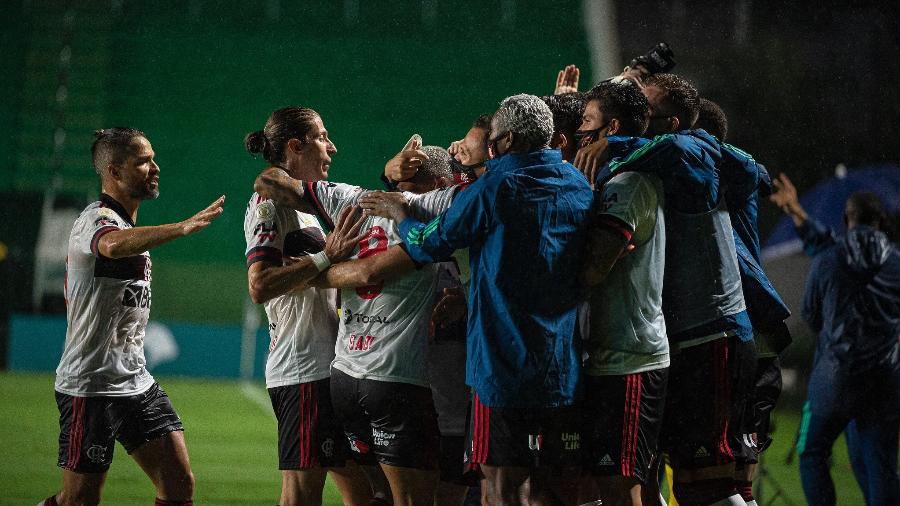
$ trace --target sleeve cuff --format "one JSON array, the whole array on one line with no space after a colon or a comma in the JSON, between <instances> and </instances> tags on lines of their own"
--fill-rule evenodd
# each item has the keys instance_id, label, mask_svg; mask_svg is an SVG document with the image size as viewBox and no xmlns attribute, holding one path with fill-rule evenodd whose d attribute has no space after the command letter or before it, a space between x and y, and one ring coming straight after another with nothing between
<instances>
[{"instance_id":1,"label":"sleeve cuff","mask_svg":"<svg viewBox=\"0 0 900 506\"><path fill-rule=\"evenodd\" d=\"M95 231L90 244L90 249L92 254L96 257L103 257L99 251L99 242L100 238L109 233L120 229L114 226L107 226L99 229Z\"/></svg>"},{"instance_id":2,"label":"sleeve cuff","mask_svg":"<svg viewBox=\"0 0 900 506\"><path fill-rule=\"evenodd\" d=\"M278 264L280 265L282 261L282 254L278 249L269 247L256 247L248 251L246 255L246 264L247 268L260 261L266 261L272 263Z\"/></svg>"}]
</instances>

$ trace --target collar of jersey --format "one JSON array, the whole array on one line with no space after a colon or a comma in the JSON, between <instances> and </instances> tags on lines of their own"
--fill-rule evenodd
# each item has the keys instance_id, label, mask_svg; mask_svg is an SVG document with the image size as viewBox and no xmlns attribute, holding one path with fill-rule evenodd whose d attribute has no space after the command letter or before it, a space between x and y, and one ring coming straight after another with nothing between
<instances>
[{"instance_id":1,"label":"collar of jersey","mask_svg":"<svg viewBox=\"0 0 900 506\"><path fill-rule=\"evenodd\" d=\"M560 151L556 149L542 149L542 150L526 153L511 153L492 160L487 160L485 164L488 171L493 170L510 170L528 166L539 165L545 165L562 162L562 156Z\"/></svg>"},{"instance_id":2,"label":"collar of jersey","mask_svg":"<svg viewBox=\"0 0 900 506\"><path fill-rule=\"evenodd\" d=\"M101 193L100 198L100 202L105 206L111 209L115 212L128 224L133 227L135 226L129 215L123 206L111 196L105 193Z\"/></svg>"}]
</instances>

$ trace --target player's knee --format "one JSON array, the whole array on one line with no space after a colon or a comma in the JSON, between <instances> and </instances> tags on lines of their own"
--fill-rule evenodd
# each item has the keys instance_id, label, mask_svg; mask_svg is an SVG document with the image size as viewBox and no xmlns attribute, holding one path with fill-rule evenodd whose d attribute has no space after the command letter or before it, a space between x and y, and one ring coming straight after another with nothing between
<instances>
[{"instance_id":1,"label":"player's knee","mask_svg":"<svg viewBox=\"0 0 900 506\"><path fill-rule=\"evenodd\" d=\"M708 505L737 494L732 479L708 479L689 482L676 482L673 487L673 491L676 499L681 506L699 506Z\"/></svg>"},{"instance_id":2,"label":"player's knee","mask_svg":"<svg viewBox=\"0 0 900 506\"><path fill-rule=\"evenodd\" d=\"M190 469L186 469L168 473L161 479L161 491L164 496L181 500L186 500L191 499L194 490L195 480L193 473Z\"/></svg>"}]
</instances>

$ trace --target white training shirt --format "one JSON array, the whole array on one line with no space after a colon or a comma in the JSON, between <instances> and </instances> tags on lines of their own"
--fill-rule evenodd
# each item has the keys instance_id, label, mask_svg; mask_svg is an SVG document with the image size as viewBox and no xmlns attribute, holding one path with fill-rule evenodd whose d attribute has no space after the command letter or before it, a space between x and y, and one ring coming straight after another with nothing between
<instances>
[{"instance_id":1,"label":"white training shirt","mask_svg":"<svg viewBox=\"0 0 900 506\"><path fill-rule=\"evenodd\" d=\"M591 293L590 332L584 347L588 355L584 371L590 375L623 375L669 367L669 349L662 307L662 292L665 261L665 232L663 192L661 182L656 176L634 172L624 172L614 177L603 187L601 200L595 205L601 205L599 219L605 224L631 237L635 250L617 261L608 275Z\"/></svg>"},{"instance_id":2,"label":"white training shirt","mask_svg":"<svg viewBox=\"0 0 900 506\"><path fill-rule=\"evenodd\" d=\"M338 326L337 303L337 290L312 287L275 297L265 302L264 307L269 323L270 342L265 373L267 388L310 382L330 377L330 365L333 359ZM281 266L283 257L302 257L322 251L325 244L325 233L315 216L278 206L254 193L251 197L245 215L244 230L247 247L246 252L247 268L260 260Z\"/></svg>"},{"instance_id":3,"label":"white training shirt","mask_svg":"<svg viewBox=\"0 0 900 506\"><path fill-rule=\"evenodd\" d=\"M100 200L89 205L75 221L68 243L66 287L65 291L67 306L67 331L63 353L56 373L55 390L61 393L79 397L102 396L129 396L144 392L155 382L147 370L143 347L145 330L149 315L151 299L151 263L149 253L118 259L107 259L98 252L99 239L104 235L117 230L131 229L134 225L128 214L120 204L108 195L102 194Z\"/></svg>"},{"instance_id":4,"label":"white training shirt","mask_svg":"<svg viewBox=\"0 0 900 506\"><path fill-rule=\"evenodd\" d=\"M427 358L426 349L434 300L437 266L431 263L394 280L366 287L340 290L342 311L333 367L355 378L405 383L428 387ZM346 207L356 204L365 191L357 186L323 181L306 183L305 194L323 220L334 222ZM351 258L364 258L382 253L391 247L402 243L393 220L377 217L368 217L363 225L366 235ZM448 208L456 191L454 187L419 195L405 193L415 217L427 220Z\"/></svg>"}]
</instances>

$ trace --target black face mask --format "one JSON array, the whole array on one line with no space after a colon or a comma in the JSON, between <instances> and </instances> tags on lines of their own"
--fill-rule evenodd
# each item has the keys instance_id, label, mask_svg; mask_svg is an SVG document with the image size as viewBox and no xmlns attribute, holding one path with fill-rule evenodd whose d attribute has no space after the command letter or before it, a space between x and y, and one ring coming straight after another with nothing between
<instances>
[{"instance_id":1,"label":"black face mask","mask_svg":"<svg viewBox=\"0 0 900 506\"><path fill-rule=\"evenodd\" d=\"M501 154L499 153L498 144L497 145L498 140L505 136L507 134L505 133L493 139L488 139L488 151L490 160L497 159L504 155L508 153L508 152Z\"/></svg>"},{"instance_id":2,"label":"black face mask","mask_svg":"<svg viewBox=\"0 0 900 506\"><path fill-rule=\"evenodd\" d=\"M582 148L598 140L601 135L601 130L607 129L609 122L608 122L598 128L590 130L577 130L574 134L574 142L578 149Z\"/></svg>"}]
</instances>

